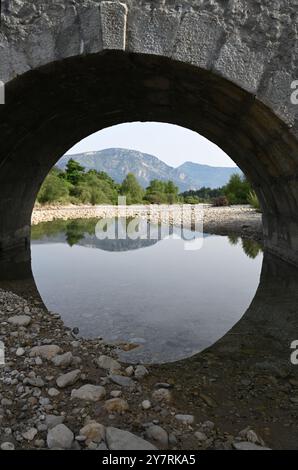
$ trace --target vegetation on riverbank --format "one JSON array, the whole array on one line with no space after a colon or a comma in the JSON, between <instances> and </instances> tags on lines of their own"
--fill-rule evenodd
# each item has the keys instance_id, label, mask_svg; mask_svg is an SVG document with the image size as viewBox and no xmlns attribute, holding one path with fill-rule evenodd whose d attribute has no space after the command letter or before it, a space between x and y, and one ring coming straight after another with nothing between
<instances>
[{"instance_id":1,"label":"vegetation on riverbank","mask_svg":"<svg viewBox=\"0 0 298 470\"><path fill-rule=\"evenodd\" d=\"M65 204L69 203L76 204L90 204L94 205L105 204L117 204L118 196L126 196L126 204L167 204L184 203L188 204L209 203L216 205L249 204L256 209L260 209L257 197L247 179L237 174L232 175L229 181L225 186L215 189L203 187L197 190L190 190L180 194L177 186L171 181L152 180L146 189L142 188L134 174L128 173L121 184L116 183L108 174L102 171L88 170L70 158L64 172L54 167L45 180L38 194L37 201L41 204L50 204L54 203Z\"/></svg>"}]
</instances>

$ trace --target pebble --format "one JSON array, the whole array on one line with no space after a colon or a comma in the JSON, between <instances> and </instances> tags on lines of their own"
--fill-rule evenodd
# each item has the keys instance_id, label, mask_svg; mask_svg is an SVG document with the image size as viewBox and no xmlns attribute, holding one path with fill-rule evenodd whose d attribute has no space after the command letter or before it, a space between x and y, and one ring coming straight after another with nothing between
<instances>
[{"instance_id":1,"label":"pebble","mask_svg":"<svg viewBox=\"0 0 298 470\"><path fill-rule=\"evenodd\" d=\"M201 442L203 442L207 440L208 439L205 433L200 431L196 431L198 432L194 432L196 433L194 434L197 439Z\"/></svg>"},{"instance_id":2,"label":"pebble","mask_svg":"<svg viewBox=\"0 0 298 470\"><path fill-rule=\"evenodd\" d=\"M153 425L149 427L148 427L146 431L146 436L149 440L153 441L158 445L164 448L168 447L168 433L161 427L157 425Z\"/></svg>"},{"instance_id":3,"label":"pebble","mask_svg":"<svg viewBox=\"0 0 298 470\"><path fill-rule=\"evenodd\" d=\"M18 326L24 326L24 327L28 326L31 322L31 317L27 315L14 315L16 316L9 317L7 321L13 325Z\"/></svg>"},{"instance_id":4,"label":"pebble","mask_svg":"<svg viewBox=\"0 0 298 470\"><path fill-rule=\"evenodd\" d=\"M106 440L109 450L127 450L131 451L138 450L157 450L157 448L149 442L127 431L112 427L107 427L106 432Z\"/></svg>"},{"instance_id":5,"label":"pebble","mask_svg":"<svg viewBox=\"0 0 298 470\"><path fill-rule=\"evenodd\" d=\"M57 355L52 358L52 362L55 366L63 368L65 368L72 364L73 358L73 356L71 352L66 352L66 353L59 355Z\"/></svg>"},{"instance_id":6,"label":"pebble","mask_svg":"<svg viewBox=\"0 0 298 470\"><path fill-rule=\"evenodd\" d=\"M161 402L169 402L171 399L171 393L168 389L164 388L160 388L154 391L153 390L152 396L154 400Z\"/></svg>"},{"instance_id":7,"label":"pebble","mask_svg":"<svg viewBox=\"0 0 298 470\"><path fill-rule=\"evenodd\" d=\"M175 417L176 419L186 425L190 425L194 423L194 417L193 415L181 414L176 414Z\"/></svg>"},{"instance_id":8,"label":"pebble","mask_svg":"<svg viewBox=\"0 0 298 470\"><path fill-rule=\"evenodd\" d=\"M128 403L126 400L119 398L114 398L107 400L104 405L104 408L110 413L123 413L127 411L128 411L129 407Z\"/></svg>"},{"instance_id":9,"label":"pebble","mask_svg":"<svg viewBox=\"0 0 298 470\"><path fill-rule=\"evenodd\" d=\"M57 378L56 383L59 388L64 388L77 382L80 377L81 373L82 372L78 369L76 369L65 374L61 375Z\"/></svg>"},{"instance_id":10,"label":"pebble","mask_svg":"<svg viewBox=\"0 0 298 470\"><path fill-rule=\"evenodd\" d=\"M20 347L20 349L19 347L16 351L16 355L19 357L23 356L25 353L25 349Z\"/></svg>"},{"instance_id":11,"label":"pebble","mask_svg":"<svg viewBox=\"0 0 298 470\"><path fill-rule=\"evenodd\" d=\"M151 408L151 402L148 400L144 400L141 404L142 408L145 410L147 410Z\"/></svg>"},{"instance_id":12,"label":"pebble","mask_svg":"<svg viewBox=\"0 0 298 470\"><path fill-rule=\"evenodd\" d=\"M96 361L96 362L99 367L112 372L113 371L117 371L121 369L121 365L119 362L112 358L105 355L101 355Z\"/></svg>"},{"instance_id":13,"label":"pebble","mask_svg":"<svg viewBox=\"0 0 298 470\"><path fill-rule=\"evenodd\" d=\"M102 386L96 386L91 384L87 384L77 389L72 390L71 395L71 399L78 399L87 401L92 402L96 402L101 400L105 397L106 393L105 388Z\"/></svg>"},{"instance_id":14,"label":"pebble","mask_svg":"<svg viewBox=\"0 0 298 470\"><path fill-rule=\"evenodd\" d=\"M243 451L244 450L272 450L269 448L254 444L254 443L248 441L244 441L242 442L233 442L233 445L234 449Z\"/></svg>"},{"instance_id":15,"label":"pebble","mask_svg":"<svg viewBox=\"0 0 298 470\"><path fill-rule=\"evenodd\" d=\"M149 374L147 368L142 365L137 365L134 372L134 376L138 379L142 379L144 377Z\"/></svg>"},{"instance_id":16,"label":"pebble","mask_svg":"<svg viewBox=\"0 0 298 470\"><path fill-rule=\"evenodd\" d=\"M51 359L58 354L61 350L60 346L54 345L45 345L41 346L37 346L33 347L30 351L30 357L35 357L39 356L40 357L49 360Z\"/></svg>"},{"instance_id":17,"label":"pebble","mask_svg":"<svg viewBox=\"0 0 298 470\"><path fill-rule=\"evenodd\" d=\"M74 439L74 435L70 429L63 424L58 424L58 425L49 430L48 434L47 435L47 442L48 448L52 449L53 448L70 449L72 445Z\"/></svg>"},{"instance_id":18,"label":"pebble","mask_svg":"<svg viewBox=\"0 0 298 470\"><path fill-rule=\"evenodd\" d=\"M110 375L109 378L110 380L120 386L127 387L131 387L131 388L135 387L135 383L130 377L119 375Z\"/></svg>"},{"instance_id":19,"label":"pebble","mask_svg":"<svg viewBox=\"0 0 298 470\"><path fill-rule=\"evenodd\" d=\"M0 447L2 451L9 450L15 450L15 447L13 443L9 442L5 442L3 443L2 443Z\"/></svg>"},{"instance_id":20,"label":"pebble","mask_svg":"<svg viewBox=\"0 0 298 470\"><path fill-rule=\"evenodd\" d=\"M90 442L94 442L99 443L103 440L105 439L105 427L101 424L94 421L91 421L81 429L80 430L80 436L84 436L87 446Z\"/></svg>"},{"instance_id":21,"label":"pebble","mask_svg":"<svg viewBox=\"0 0 298 470\"><path fill-rule=\"evenodd\" d=\"M51 397L55 397L59 395L60 393L60 391L55 388L50 388L48 391L48 395Z\"/></svg>"},{"instance_id":22,"label":"pebble","mask_svg":"<svg viewBox=\"0 0 298 470\"><path fill-rule=\"evenodd\" d=\"M30 429L23 433L22 434L23 437L28 441L32 441L35 437L37 435L38 431L36 428L30 428Z\"/></svg>"}]
</instances>

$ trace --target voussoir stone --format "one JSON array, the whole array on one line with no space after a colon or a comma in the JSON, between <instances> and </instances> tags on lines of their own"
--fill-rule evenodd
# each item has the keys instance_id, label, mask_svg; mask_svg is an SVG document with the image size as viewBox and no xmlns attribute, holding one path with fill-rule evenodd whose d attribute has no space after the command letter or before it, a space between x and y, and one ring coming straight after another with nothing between
<instances>
[{"instance_id":1,"label":"voussoir stone","mask_svg":"<svg viewBox=\"0 0 298 470\"><path fill-rule=\"evenodd\" d=\"M70 385L72 385L80 378L81 372L79 369L77 369L61 375L57 378L56 383L59 388L64 388Z\"/></svg>"},{"instance_id":2,"label":"voussoir stone","mask_svg":"<svg viewBox=\"0 0 298 470\"><path fill-rule=\"evenodd\" d=\"M106 441L109 449L112 450L158 450L154 445L147 441L127 431L121 430L117 428L111 427L106 428Z\"/></svg>"},{"instance_id":3,"label":"voussoir stone","mask_svg":"<svg viewBox=\"0 0 298 470\"><path fill-rule=\"evenodd\" d=\"M71 399L78 399L91 402L96 402L101 400L105 397L106 393L105 388L102 386L98 386L90 384L87 384L77 389L72 390L71 395Z\"/></svg>"}]
</instances>

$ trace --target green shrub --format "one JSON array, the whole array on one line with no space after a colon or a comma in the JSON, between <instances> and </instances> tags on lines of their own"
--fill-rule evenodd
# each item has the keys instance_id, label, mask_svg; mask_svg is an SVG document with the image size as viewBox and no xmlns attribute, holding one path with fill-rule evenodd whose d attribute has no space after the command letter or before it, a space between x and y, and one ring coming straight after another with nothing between
<instances>
[{"instance_id":1,"label":"green shrub","mask_svg":"<svg viewBox=\"0 0 298 470\"><path fill-rule=\"evenodd\" d=\"M259 201L257 196L255 192L256 191L251 190L248 195L248 203L256 210L260 212L261 210Z\"/></svg>"}]
</instances>

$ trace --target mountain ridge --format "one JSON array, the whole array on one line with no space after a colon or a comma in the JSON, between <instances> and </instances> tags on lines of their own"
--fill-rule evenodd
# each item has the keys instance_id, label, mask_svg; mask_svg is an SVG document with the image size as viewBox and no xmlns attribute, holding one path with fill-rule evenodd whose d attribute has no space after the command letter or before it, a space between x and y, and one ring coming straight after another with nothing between
<instances>
[{"instance_id":1,"label":"mountain ridge","mask_svg":"<svg viewBox=\"0 0 298 470\"><path fill-rule=\"evenodd\" d=\"M62 170L64 170L69 160L74 159L88 170L93 169L100 171L104 171L110 175L116 182L120 183L125 177L130 172L134 173L139 182L144 188L149 185L151 179L172 180L178 187L181 192L193 189L198 189L203 186L207 187L216 188L222 186L227 183L231 175L235 173L242 174L241 170L237 167L218 167L186 161L181 165L175 168L165 163L157 157L153 155L130 149L118 148L110 148L98 151L92 151L75 154L66 154L57 162L56 166Z\"/></svg>"}]
</instances>

